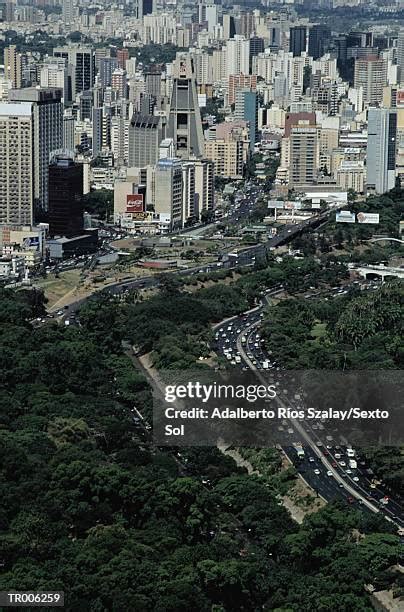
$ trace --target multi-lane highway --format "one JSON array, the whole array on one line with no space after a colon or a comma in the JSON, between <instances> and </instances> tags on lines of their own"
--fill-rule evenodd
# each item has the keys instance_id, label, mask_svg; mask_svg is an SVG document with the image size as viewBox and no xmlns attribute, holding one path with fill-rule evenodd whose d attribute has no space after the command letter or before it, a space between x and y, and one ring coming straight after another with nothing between
<instances>
[{"instance_id":1,"label":"multi-lane highway","mask_svg":"<svg viewBox=\"0 0 404 612\"><path fill-rule=\"evenodd\" d=\"M285 419L277 425L283 451L296 468L300 475L313 490L327 501L344 498L348 503L376 513L380 512L389 520L395 523L399 529L404 529L404 511L401 503L387 495L381 484L376 481L360 453L360 449L351 449L346 446L346 441L328 436L323 421L313 422L300 422ZM281 365L273 361L272 356L267 354L260 333L260 328L266 304L265 299L258 307L239 316L231 318L215 327L215 351L233 368L253 369L259 378L264 373L281 369ZM291 401L283 399L286 404L292 407Z\"/></svg>"}]
</instances>

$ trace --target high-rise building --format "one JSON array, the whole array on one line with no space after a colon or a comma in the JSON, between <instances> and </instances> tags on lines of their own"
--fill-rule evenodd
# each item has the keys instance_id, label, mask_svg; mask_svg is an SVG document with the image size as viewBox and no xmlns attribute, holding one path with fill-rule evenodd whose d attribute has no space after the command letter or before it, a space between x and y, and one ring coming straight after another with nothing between
<instances>
[{"instance_id":1,"label":"high-rise building","mask_svg":"<svg viewBox=\"0 0 404 612\"><path fill-rule=\"evenodd\" d=\"M236 97L236 91L243 89L248 89L252 91L256 91L257 85L257 76L249 74L239 74L237 75L230 75L228 82L228 104L231 105L235 103Z\"/></svg>"},{"instance_id":2,"label":"high-rise building","mask_svg":"<svg viewBox=\"0 0 404 612\"><path fill-rule=\"evenodd\" d=\"M396 138L397 128L397 110L385 108L369 108L368 115L367 165L367 186L368 190L379 194L383 194L392 189L395 185Z\"/></svg>"},{"instance_id":3,"label":"high-rise building","mask_svg":"<svg viewBox=\"0 0 404 612\"><path fill-rule=\"evenodd\" d=\"M365 106L380 104L383 98L383 89L387 84L387 63L385 59L374 56L370 56L355 60L354 81L354 86L356 89L363 88L363 102Z\"/></svg>"},{"instance_id":4,"label":"high-rise building","mask_svg":"<svg viewBox=\"0 0 404 612\"><path fill-rule=\"evenodd\" d=\"M250 60L249 64L250 73L252 69L253 58L258 56L259 54L264 52L265 44L263 38L256 36L252 36L249 41L249 60Z\"/></svg>"},{"instance_id":5,"label":"high-rise building","mask_svg":"<svg viewBox=\"0 0 404 612\"><path fill-rule=\"evenodd\" d=\"M20 88L22 85L22 55L17 50L15 45L10 45L9 47L5 47L4 52L4 66L5 74L6 78L10 80L13 88Z\"/></svg>"},{"instance_id":6,"label":"high-rise building","mask_svg":"<svg viewBox=\"0 0 404 612\"><path fill-rule=\"evenodd\" d=\"M250 58L250 42L242 36L236 35L235 37L227 41L226 48L226 69L227 77L231 74L249 74Z\"/></svg>"},{"instance_id":7,"label":"high-rise building","mask_svg":"<svg viewBox=\"0 0 404 612\"><path fill-rule=\"evenodd\" d=\"M56 154L51 160L49 166L49 232L52 237L59 236L71 237L80 235L83 231L83 205L82 201L83 191L83 165L76 163L67 153L62 154Z\"/></svg>"},{"instance_id":8,"label":"high-rise building","mask_svg":"<svg viewBox=\"0 0 404 612\"><path fill-rule=\"evenodd\" d=\"M100 59L99 64L99 77L102 88L110 87L112 82L112 75L114 71L118 66L117 58L107 57Z\"/></svg>"},{"instance_id":9,"label":"high-rise building","mask_svg":"<svg viewBox=\"0 0 404 612\"><path fill-rule=\"evenodd\" d=\"M150 95L154 97L156 101L160 99L161 93L161 72L145 72L145 93Z\"/></svg>"},{"instance_id":10,"label":"high-rise building","mask_svg":"<svg viewBox=\"0 0 404 612\"><path fill-rule=\"evenodd\" d=\"M121 49L117 49L116 56L116 60L117 58L118 66L123 70L127 69L126 68L126 62L129 58L129 51L126 47Z\"/></svg>"},{"instance_id":11,"label":"high-rise building","mask_svg":"<svg viewBox=\"0 0 404 612\"><path fill-rule=\"evenodd\" d=\"M133 5L133 12L136 19L142 19L143 16L152 14L153 10L153 0L134 0Z\"/></svg>"},{"instance_id":12,"label":"high-rise building","mask_svg":"<svg viewBox=\"0 0 404 612\"><path fill-rule=\"evenodd\" d=\"M121 68L116 68L112 74L111 81L111 86L113 90L115 90L120 98L126 98L127 84L127 76L126 71Z\"/></svg>"},{"instance_id":13,"label":"high-rise building","mask_svg":"<svg viewBox=\"0 0 404 612\"><path fill-rule=\"evenodd\" d=\"M95 81L95 61L94 48L80 45L71 45L62 47L55 48L53 52L54 57L62 57L66 59L67 64L71 66L71 83L72 99L75 99L76 95L81 92L92 88Z\"/></svg>"},{"instance_id":14,"label":"high-rise building","mask_svg":"<svg viewBox=\"0 0 404 612\"><path fill-rule=\"evenodd\" d=\"M33 181L34 167L33 126L34 120L32 103L13 104L9 103L0 103L0 224L7 224L33 225L34 189Z\"/></svg>"},{"instance_id":15,"label":"high-rise building","mask_svg":"<svg viewBox=\"0 0 404 612\"><path fill-rule=\"evenodd\" d=\"M27 88L11 90L9 96L10 102L30 102L33 106L33 137L34 159L34 190L35 212L38 216L42 212L47 210L48 204L48 166L51 153L63 147L63 105L61 100L62 94L61 90L37 88Z\"/></svg>"},{"instance_id":16,"label":"high-rise building","mask_svg":"<svg viewBox=\"0 0 404 612\"><path fill-rule=\"evenodd\" d=\"M235 107L234 116L236 120L243 120L249 122L249 130L250 150L253 150L258 136L258 99L257 92L249 89L241 89L236 90Z\"/></svg>"},{"instance_id":17,"label":"high-rise building","mask_svg":"<svg viewBox=\"0 0 404 612\"><path fill-rule=\"evenodd\" d=\"M195 164L192 162L184 162L182 165L182 175L183 197L183 223L185 224L189 219L196 220L197 217L196 210L195 176Z\"/></svg>"},{"instance_id":18,"label":"high-rise building","mask_svg":"<svg viewBox=\"0 0 404 612\"><path fill-rule=\"evenodd\" d=\"M293 53L293 57L297 57L301 55L301 53L306 51L307 37L307 30L306 26L298 26L290 28L289 51Z\"/></svg>"},{"instance_id":19,"label":"high-rise building","mask_svg":"<svg viewBox=\"0 0 404 612\"><path fill-rule=\"evenodd\" d=\"M195 207L195 214L199 219L203 212L214 210L214 181L215 171L214 162L209 159L200 159L194 161L195 167L195 192L196 196Z\"/></svg>"},{"instance_id":20,"label":"high-rise building","mask_svg":"<svg viewBox=\"0 0 404 612\"><path fill-rule=\"evenodd\" d=\"M185 159L189 159L193 157L203 157L204 151L204 142L202 128L201 116L198 101L194 68L193 61L189 54L183 53L178 54L173 67L173 84L171 96L167 129L167 136L173 139L175 144L176 156Z\"/></svg>"},{"instance_id":21,"label":"high-rise building","mask_svg":"<svg viewBox=\"0 0 404 612\"><path fill-rule=\"evenodd\" d=\"M170 222L170 229L182 228L183 222L183 196L182 173L182 163L180 159L176 158L172 159L162 159L157 162L155 172L155 199L154 197L155 212L165 217Z\"/></svg>"},{"instance_id":22,"label":"high-rise building","mask_svg":"<svg viewBox=\"0 0 404 612\"><path fill-rule=\"evenodd\" d=\"M289 183L292 187L314 184L316 184L319 167L319 132L318 128L315 124L315 116L307 112L307 118L304 118L304 113L294 115L290 115L286 118L285 129L285 135L289 134Z\"/></svg>"},{"instance_id":23,"label":"high-rise building","mask_svg":"<svg viewBox=\"0 0 404 612\"><path fill-rule=\"evenodd\" d=\"M69 25L73 23L75 16L75 11L74 0L63 0L62 7L62 14L63 20L66 25Z\"/></svg>"},{"instance_id":24,"label":"high-rise building","mask_svg":"<svg viewBox=\"0 0 404 612\"><path fill-rule=\"evenodd\" d=\"M398 77L402 82L404 79L404 29L400 29L398 34L397 47L397 57L398 73L399 71Z\"/></svg>"},{"instance_id":25,"label":"high-rise building","mask_svg":"<svg viewBox=\"0 0 404 612\"><path fill-rule=\"evenodd\" d=\"M65 104L69 103L71 100L71 93L69 90L68 67L67 67L65 58L50 58L48 62L44 63L40 70L40 86L44 88L56 88L62 90L62 96Z\"/></svg>"},{"instance_id":26,"label":"high-rise building","mask_svg":"<svg viewBox=\"0 0 404 612\"><path fill-rule=\"evenodd\" d=\"M206 156L214 162L215 166L215 174L226 178L237 179L243 178L243 140L231 140L217 139L205 142L205 150Z\"/></svg>"},{"instance_id":27,"label":"high-rise building","mask_svg":"<svg viewBox=\"0 0 404 612\"><path fill-rule=\"evenodd\" d=\"M159 147L161 142L165 137L165 126L162 117L153 116L149 115L145 116L135 112L129 126L129 166L134 167L142 167L155 164L159 157Z\"/></svg>"},{"instance_id":28,"label":"high-rise building","mask_svg":"<svg viewBox=\"0 0 404 612\"><path fill-rule=\"evenodd\" d=\"M309 30L308 53L309 56L313 57L313 59L317 59L323 56L330 46L331 42L331 31L329 27L323 24L314 24Z\"/></svg>"}]
</instances>

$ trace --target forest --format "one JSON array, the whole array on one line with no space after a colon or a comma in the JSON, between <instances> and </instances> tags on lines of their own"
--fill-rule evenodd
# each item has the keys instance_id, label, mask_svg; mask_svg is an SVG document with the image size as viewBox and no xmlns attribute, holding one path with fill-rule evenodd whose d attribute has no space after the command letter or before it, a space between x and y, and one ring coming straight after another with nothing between
<instances>
[{"instance_id":1,"label":"forest","mask_svg":"<svg viewBox=\"0 0 404 612\"><path fill-rule=\"evenodd\" d=\"M398 540L385 520L333 503L296 525L281 505L275 491L257 477L251 477L214 448L160 450L152 445L149 434L135 421L131 409L135 404L141 412L150 404L150 390L144 378L134 369L121 344L132 337L146 348L148 329L133 329L132 324L162 321L176 327L180 315L165 296L138 306L101 297L83 308L79 326L65 328L52 321L38 328L30 322L44 310L43 298L35 292L0 290L0 348L2 365L0 416L0 485L1 563L0 589L65 590L67 610L219 611L268 609L301 611L322 610L370 610L370 602L363 585L371 583L380 589L396 580L389 569L398 560ZM212 300L207 290L201 297L175 297L189 313L180 334L194 333L192 312L209 319ZM222 316L227 307L225 299L215 302L215 316ZM161 329L152 346L163 338ZM163 291L176 291L169 284ZM238 308L245 305L241 296Z\"/></svg>"}]
</instances>

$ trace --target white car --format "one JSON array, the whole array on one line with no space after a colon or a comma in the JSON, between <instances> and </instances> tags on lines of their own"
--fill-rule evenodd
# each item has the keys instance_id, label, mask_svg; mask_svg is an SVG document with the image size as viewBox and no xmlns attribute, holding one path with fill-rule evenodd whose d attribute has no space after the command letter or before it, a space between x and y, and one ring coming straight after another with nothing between
<instances>
[{"instance_id":1,"label":"white car","mask_svg":"<svg viewBox=\"0 0 404 612\"><path fill-rule=\"evenodd\" d=\"M331 470L327 470L327 476L329 476L329 477L333 476L333 474Z\"/></svg>"},{"instance_id":2,"label":"white car","mask_svg":"<svg viewBox=\"0 0 404 612\"><path fill-rule=\"evenodd\" d=\"M358 478L360 477L354 476L353 479L354 482L359 482L360 479Z\"/></svg>"},{"instance_id":3,"label":"white car","mask_svg":"<svg viewBox=\"0 0 404 612\"><path fill-rule=\"evenodd\" d=\"M314 474L319 475L320 475L320 471L317 467L315 470L314 468Z\"/></svg>"}]
</instances>

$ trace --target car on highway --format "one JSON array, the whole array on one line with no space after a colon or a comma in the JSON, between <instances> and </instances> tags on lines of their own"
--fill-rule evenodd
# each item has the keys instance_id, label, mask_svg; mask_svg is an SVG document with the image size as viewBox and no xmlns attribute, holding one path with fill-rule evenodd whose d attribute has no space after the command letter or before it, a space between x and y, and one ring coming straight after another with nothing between
<instances>
[{"instance_id":1,"label":"car on highway","mask_svg":"<svg viewBox=\"0 0 404 612\"><path fill-rule=\"evenodd\" d=\"M331 470L327 470L327 476L331 477L332 475L333 477L333 472Z\"/></svg>"},{"instance_id":2,"label":"car on highway","mask_svg":"<svg viewBox=\"0 0 404 612\"><path fill-rule=\"evenodd\" d=\"M320 471L317 467L315 470L314 468L314 474L316 475L320 475Z\"/></svg>"}]
</instances>

